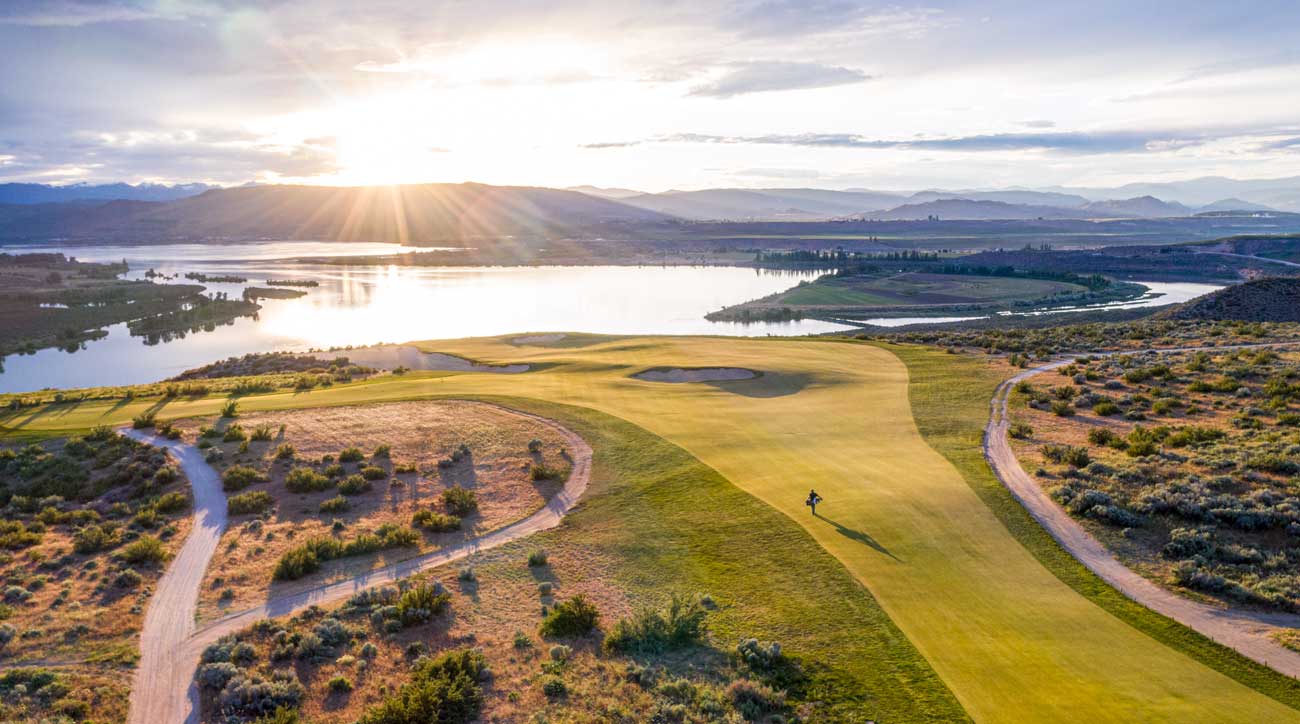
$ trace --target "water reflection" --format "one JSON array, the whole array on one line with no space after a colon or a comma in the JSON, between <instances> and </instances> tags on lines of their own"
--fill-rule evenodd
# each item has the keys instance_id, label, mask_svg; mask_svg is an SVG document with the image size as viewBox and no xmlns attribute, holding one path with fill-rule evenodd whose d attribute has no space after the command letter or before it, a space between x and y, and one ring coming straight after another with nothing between
<instances>
[{"instance_id":1,"label":"water reflection","mask_svg":"<svg viewBox=\"0 0 1300 724\"><path fill-rule=\"evenodd\" d=\"M813 320L748 325L708 322L702 315L728 305L772 294L819 275L815 272L774 272L728 267L523 267L417 268L388 266L348 267L296 263L282 259L327 253L310 242L278 242L248 246L168 245L164 247L44 248L39 251L60 251L87 260L128 260L131 278L142 278L150 267L163 275L190 272L245 277L247 284L206 283L207 292L239 297L246 286L263 285L266 279L314 280L320 284L299 299L264 299L258 315L221 325L201 324L188 332L133 338L125 324L110 326L106 337L84 343L75 355L55 349L5 359L0 392L23 391L47 387L77 387L154 381L220 358L267 350L289 350L544 331L570 331L619 334L795 335L831 331L845 326ZM236 252L250 255L247 260L231 259Z\"/></svg>"}]
</instances>

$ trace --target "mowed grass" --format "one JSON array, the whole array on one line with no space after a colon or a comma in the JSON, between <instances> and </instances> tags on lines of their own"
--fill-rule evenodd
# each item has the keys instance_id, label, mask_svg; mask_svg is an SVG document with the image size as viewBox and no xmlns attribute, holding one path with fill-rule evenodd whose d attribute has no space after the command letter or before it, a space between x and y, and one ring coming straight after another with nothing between
<instances>
[{"instance_id":1,"label":"mowed grass","mask_svg":"<svg viewBox=\"0 0 1300 724\"><path fill-rule=\"evenodd\" d=\"M295 395L286 393L243 398L245 409L306 406L425 396L510 395L566 402L618 416L674 443L731 482L796 521L860 581L928 661L974 720L991 722L1300 721L1298 712L1131 626L1061 580L1022 544L952 463L929 446L912 420L906 364L887 350L851 341L684 338L635 338L592 344L576 349L518 347L498 338L427 343L425 348L494 363L526 361L546 365L525 375L410 375ZM127 419L154 401L20 413L6 418L6 425L80 427ZM743 366L764 372L760 378L735 382L675 385L634 380L628 375L651 366ZM165 406L163 417L216 410L219 399ZM812 518L802 500L811 486L827 499L819 518ZM798 589L769 591L768 598L809 595Z\"/></svg>"},{"instance_id":2,"label":"mowed grass","mask_svg":"<svg viewBox=\"0 0 1300 724\"><path fill-rule=\"evenodd\" d=\"M778 641L789 654L803 659L811 678L804 699L818 702L816 721L947 722L970 721L953 695L860 583L795 523L735 486L681 448L623 420L593 410L526 399L488 397L489 401L556 419L580 434L594 449L592 476L586 497L559 528L518 542L491 557L509 560L514 571L531 550L545 549L556 559L567 549L572 559L587 560L592 570L562 571L564 576L611 576L635 605L662 606L672 593L708 593L719 605L708 617L715 646L729 652L742 637Z\"/></svg>"},{"instance_id":3,"label":"mowed grass","mask_svg":"<svg viewBox=\"0 0 1300 724\"><path fill-rule=\"evenodd\" d=\"M798 286L777 296L772 303L795 305L927 305L1004 302L1036 299L1058 293L1087 291L1081 285L1044 280L921 273L906 273L884 278L831 278Z\"/></svg>"}]
</instances>

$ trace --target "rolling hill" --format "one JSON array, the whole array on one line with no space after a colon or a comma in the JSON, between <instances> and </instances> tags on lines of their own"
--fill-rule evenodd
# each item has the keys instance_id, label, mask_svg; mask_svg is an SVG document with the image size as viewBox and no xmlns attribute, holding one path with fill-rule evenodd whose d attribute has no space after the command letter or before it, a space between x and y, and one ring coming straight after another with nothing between
<instances>
[{"instance_id":1,"label":"rolling hill","mask_svg":"<svg viewBox=\"0 0 1300 724\"><path fill-rule=\"evenodd\" d=\"M526 187L503 187L469 183L371 187L261 186L211 190L192 197L164 203L113 201L101 205L55 204L36 207L0 206L0 240L95 237L102 239L243 238L305 239L338 241L447 242L521 235L535 236L574 233L593 226L669 221L671 216L572 191Z\"/></svg>"},{"instance_id":2,"label":"rolling hill","mask_svg":"<svg viewBox=\"0 0 1300 724\"><path fill-rule=\"evenodd\" d=\"M1190 301L1167 313L1168 318L1184 320L1224 320L1258 322L1300 322L1300 278L1263 278L1228 287Z\"/></svg>"}]
</instances>

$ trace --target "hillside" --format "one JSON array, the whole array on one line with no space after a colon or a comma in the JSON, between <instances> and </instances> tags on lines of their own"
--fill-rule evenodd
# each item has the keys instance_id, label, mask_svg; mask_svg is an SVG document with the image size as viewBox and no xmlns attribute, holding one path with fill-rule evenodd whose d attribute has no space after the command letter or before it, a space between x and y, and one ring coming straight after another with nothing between
<instances>
[{"instance_id":1,"label":"hillside","mask_svg":"<svg viewBox=\"0 0 1300 724\"><path fill-rule=\"evenodd\" d=\"M821 220L860 214L870 209L896 205L904 200L904 196L879 192L863 191L835 191L816 189L710 189L697 191L674 191L621 198L623 203L677 217L699 220L746 220L799 221Z\"/></svg>"},{"instance_id":2,"label":"hillside","mask_svg":"<svg viewBox=\"0 0 1300 724\"><path fill-rule=\"evenodd\" d=\"M1189 208L1177 202L1168 202L1148 195L1134 198L1108 200L1089 203L1083 208L1096 217L1104 217L1108 216L1152 218L1189 216L1191 212Z\"/></svg>"},{"instance_id":3,"label":"hillside","mask_svg":"<svg viewBox=\"0 0 1300 724\"><path fill-rule=\"evenodd\" d=\"M133 185L124 183L100 184L75 184L58 186L32 183L0 183L0 204L42 204L94 200L168 201L195 195L217 187L199 183L178 185L146 184Z\"/></svg>"},{"instance_id":4,"label":"hillside","mask_svg":"<svg viewBox=\"0 0 1300 724\"><path fill-rule=\"evenodd\" d=\"M1167 318L1185 320L1226 320L1260 322L1300 322L1300 278L1265 278L1228 287L1188 302L1166 314Z\"/></svg>"},{"instance_id":5,"label":"hillside","mask_svg":"<svg viewBox=\"0 0 1300 724\"><path fill-rule=\"evenodd\" d=\"M942 220L1021 220L1038 219L1089 218L1089 214L1080 210L1059 207L1008 203L999 201L956 198L948 198L939 200L906 204L886 210L869 212L863 217L875 220L903 220L926 219L932 216Z\"/></svg>"},{"instance_id":6,"label":"hillside","mask_svg":"<svg viewBox=\"0 0 1300 724\"><path fill-rule=\"evenodd\" d=\"M575 233L593 225L666 221L670 216L571 191L524 187L501 187L476 184L429 184L385 187L266 186L211 190L194 197L163 203L116 201L101 205L46 205L34 212L29 208L0 207L0 239L72 237L167 239L172 238L274 238L343 241L432 242L521 235L536 236Z\"/></svg>"}]
</instances>

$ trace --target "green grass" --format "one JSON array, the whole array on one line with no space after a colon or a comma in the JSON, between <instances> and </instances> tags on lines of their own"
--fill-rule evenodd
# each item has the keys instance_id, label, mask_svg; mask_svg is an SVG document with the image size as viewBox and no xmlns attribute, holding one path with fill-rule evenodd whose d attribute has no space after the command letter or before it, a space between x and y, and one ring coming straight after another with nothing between
<instances>
[{"instance_id":1,"label":"green grass","mask_svg":"<svg viewBox=\"0 0 1300 724\"><path fill-rule=\"evenodd\" d=\"M1068 283L1029 279L922 273L907 273L881 278L830 278L798 286L777 296L772 303L802 305L886 306L899 305L969 304L1007 302L1018 300L1034 300L1057 293L1075 293L1087 291L1083 286Z\"/></svg>"},{"instance_id":2,"label":"green grass","mask_svg":"<svg viewBox=\"0 0 1300 724\"><path fill-rule=\"evenodd\" d=\"M620 338L576 348L516 347L505 337L425 343L423 348L496 363L525 362L538 366L527 374L406 375L298 394L281 393L243 397L240 408L249 411L449 396L512 396L564 402L618 417L676 445L739 488L795 522L866 588L976 721L1182 722L1206 717L1229 722L1300 721L1296 711L1131 626L1061 580L1019 540L949 459L934 450L916 427L909 398L909 368L890 351L854 340L688 338ZM77 407L22 411L4 420L10 426L77 429L131 418L156 401L85 403ZM669 384L630 379L631 373L655 366L736 366L764 372L753 380L699 384ZM808 597L819 581L797 575L796 584L763 588L764 606L794 605L774 599ZM219 400L171 402L159 413L169 419L217 412ZM749 557L765 553L753 529L732 529L735 545ZM815 519L802 503L810 486L826 498ZM799 620L784 639L810 623Z\"/></svg>"},{"instance_id":3,"label":"green grass","mask_svg":"<svg viewBox=\"0 0 1300 724\"><path fill-rule=\"evenodd\" d=\"M799 526L733 485L679 447L625 421L587 409L509 398L488 399L500 404L557 419L587 440L595 451L591 482L586 498L560 529L518 542L519 554L505 556L513 563L527 551L542 546L553 553L569 548L577 552L575 558L611 556L616 562L614 577L636 603L661 606L671 591L709 593L720 605L708 618L717 646L728 651L744 636L780 641L787 653L803 658L813 678L807 698L819 702L823 720L903 722L970 721L953 695L865 589Z\"/></svg>"},{"instance_id":4,"label":"green grass","mask_svg":"<svg viewBox=\"0 0 1300 724\"><path fill-rule=\"evenodd\" d=\"M911 373L910 392L914 417L923 436L931 446L950 460L989 509L995 513L1011 534L1059 579L1113 615L1156 640L1224 674L1295 709L1300 709L1300 683L1218 644L1191 629L1128 599L1087 569L1057 543L1011 495L987 466L981 444L984 425L988 421L989 401L1002 378L982 358L949 355L932 348L895 345L883 345L906 362Z\"/></svg>"}]
</instances>

